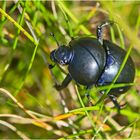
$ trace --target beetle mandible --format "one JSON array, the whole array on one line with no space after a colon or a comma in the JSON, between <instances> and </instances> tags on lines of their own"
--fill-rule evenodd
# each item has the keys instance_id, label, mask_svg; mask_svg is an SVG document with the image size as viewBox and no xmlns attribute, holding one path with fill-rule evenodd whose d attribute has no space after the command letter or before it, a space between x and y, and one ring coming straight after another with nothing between
<instances>
[{"instance_id":1,"label":"beetle mandible","mask_svg":"<svg viewBox=\"0 0 140 140\"><path fill-rule=\"evenodd\" d=\"M97 38L89 37L82 37L76 38L71 40L68 46L63 45L61 46L57 43L58 44L58 48L52 51L50 55L50 57L52 61L61 65L68 65L68 70L69 72L64 80L61 85L55 85L56 89L60 90L64 88L69 84L72 79L76 81L76 83L86 86L87 88L91 88L94 85L98 87L99 86L110 85L117 74L120 68L126 54L126 51L121 48L117 45L108 40L104 40L102 36L103 32L103 27L110 25L114 24L113 23L112 21L105 21L97 27ZM129 56L125 65L115 84L122 84L120 83L126 84L131 83L134 81L135 73L135 67L131 57ZM108 95L108 96L119 110L120 110L120 106L116 99L118 96L126 92L131 86L123 86L125 87L120 87L111 89ZM105 91L101 91L102 94Z\"/></svg>"}]
</instances>

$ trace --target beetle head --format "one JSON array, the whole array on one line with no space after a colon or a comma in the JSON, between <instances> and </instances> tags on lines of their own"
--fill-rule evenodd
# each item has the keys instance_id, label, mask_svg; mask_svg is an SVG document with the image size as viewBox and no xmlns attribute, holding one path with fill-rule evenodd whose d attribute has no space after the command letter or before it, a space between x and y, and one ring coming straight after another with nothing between
<instances>
[{"instance_id":1,"label":"beetle head","mask_svg":"<svg viewBox=\"0 0 140 140\"><path fill-rule=\"evenodd\" d=\"M70 63L68 62L70 62L72 57L72 53L71 49L63 45L64 46L61 46L57 49L53 50L50 55L50 57L52 61L61 65L66 65Z\"/></svg>"}]
</instances>

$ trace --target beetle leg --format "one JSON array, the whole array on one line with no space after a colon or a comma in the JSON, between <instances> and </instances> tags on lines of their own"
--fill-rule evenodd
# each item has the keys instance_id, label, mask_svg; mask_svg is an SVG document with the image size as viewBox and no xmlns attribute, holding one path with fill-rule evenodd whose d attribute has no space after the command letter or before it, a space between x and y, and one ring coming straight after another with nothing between
<instances>
[{"instance_id":1,"label":"beetle leg","mask_svg":"<svg viewBox=\"0 0 140 140\"><path fill-rule=\"evenodd\" d=\"M91 101L90 92L89 94L91 87L92 86L87 86L86 90L87 88L87 93L85 93L85 95L87 98L90 106L93 106L92 99Z\"/></svg>"},{"instance_id":2,"label":"beetle leg","mask_svg":"<svg viewBox=\"0 0 140 140\"><path fill-rule=\"evenodd\" d=\"M118 111L119 114L120 112L120 108L121 110L119 103L117 101L116 97L114 95L108 94L109 97L114 104Z\"/></svg>"},{"instance_id":3,"label":"beetle leg","mask_svg":"<svg viewBox=\"0 0 140 140\"><path fill-rule=\"evenodd\" d=\"M54 65L52 64L50 64L48 65L49 69L53 69L55 67L55 63Z\"/></svg>"},{"instance_id":4,"label":"beetle leg","mask_svg":"<svg viewBox=\"0 0 140 140\"><path fill-rule=\"evenodd\" d=\"M93 106L93 104L91 100L90 94L88 93L86 93L85 96L86 96L88 100L89 106Z\"/></svg>"},{"instance_id":5,"label":"beetle leg","mask_svg":"<svg viewBox=\"0 0 140 140\"><path fill-rule=\"evenodd\" d=\"M113 21L109 20L103 22L98 26L97 27L97 33L96 31L97 35L97 38L99 42L103 45L103 27L107 26L111 26L115 23Z\"/></svg>"},{"instance_id":6,"label":"beetle leg","mask_svg":"<svg viewBox=\"0 0 140 140\"><path fill-rule=\"evenodd\" d=\"M64 88L69 84L72 79L72 77L68 74L64 80L63 81L61 85L56 84L54 87L58 90L62 90Z\"/></svg>"}]
</instances>

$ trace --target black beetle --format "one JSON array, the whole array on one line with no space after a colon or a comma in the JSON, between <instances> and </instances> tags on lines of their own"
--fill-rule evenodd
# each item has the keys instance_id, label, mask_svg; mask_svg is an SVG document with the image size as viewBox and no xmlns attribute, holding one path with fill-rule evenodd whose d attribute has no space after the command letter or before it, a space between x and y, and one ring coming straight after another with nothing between
<instances>
[{"instance_id":1,"label":"black beetle","mask_svg":"<svg viewBox=\"0 0 140 140\"><path fill-rule=\"evenodd\" d=\"M59 46L59 48L55 50L52 51L50 57L52 61L61 65L68 65L68 69L69 73L68 74L64 80L61 85L55 85L56 89L60 90L66 87L73 78L77 83L85 86L88 88L92 87L94 85L99 86L108 85L112 83L112 82L119 70L126 54L126 51L110 41L106 40L103 40L102 35L102 31L104 26L108 25L112 25L114 23L111 21L106 21L97 27L97 38L87 37L76 38L71 40L68 46L62 45L64 46ZM131 83L134 81L135 73L135 67L133 62L130 56L129 56L125 65L123 69L116 82L116 83L121 84ZM131 87L129 86L126 86L122 87L111 89L108 95L118 109L119 110L120 110L120 106L117 101L116 97L123 93L124 93ZM102 94L105 91L101 91Z\"/></svg>"}]
</instances>

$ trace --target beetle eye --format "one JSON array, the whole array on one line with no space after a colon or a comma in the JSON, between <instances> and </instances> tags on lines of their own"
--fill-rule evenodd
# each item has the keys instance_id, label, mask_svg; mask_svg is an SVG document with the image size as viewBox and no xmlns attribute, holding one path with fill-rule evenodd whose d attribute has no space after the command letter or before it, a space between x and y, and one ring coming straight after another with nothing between
<instances>
[{"instance_id":1,"label":"beetle eye","mask_svg":"<svg viewBox=\"0 0 140 140\"><path fill-rule=\"evenodd\" d=\"M62 66L64 64L63 60L60 60L60 62L59 62Z\"/></svg>"}]
</instances>

